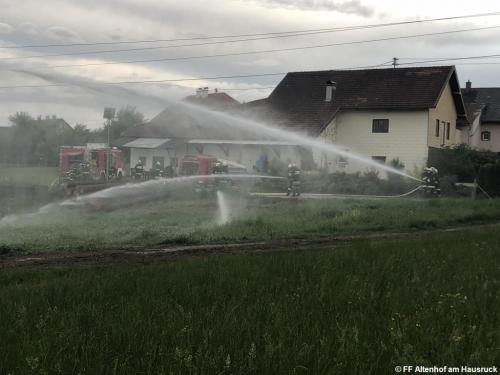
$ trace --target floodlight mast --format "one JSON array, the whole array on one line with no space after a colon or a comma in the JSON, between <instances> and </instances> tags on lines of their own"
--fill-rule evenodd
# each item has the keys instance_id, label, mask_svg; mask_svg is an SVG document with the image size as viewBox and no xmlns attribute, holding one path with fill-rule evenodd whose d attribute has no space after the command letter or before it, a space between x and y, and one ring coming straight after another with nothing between
<instances>
[{"instance_id":1,"label":"floodlight mast","mask_svg":"<svg viewBox=\"0 0 500 375\"><path fill-rule=\"evenodd\" d=\"M106 107L103 114L103 118L107 120L107 139L106 160L106 168L105 177L106 181L109 181L109 176L110 148L110 129L112 120L115 118L115 114L116 112L115 108L107 107Z\"/></svg>"}]
</instances>

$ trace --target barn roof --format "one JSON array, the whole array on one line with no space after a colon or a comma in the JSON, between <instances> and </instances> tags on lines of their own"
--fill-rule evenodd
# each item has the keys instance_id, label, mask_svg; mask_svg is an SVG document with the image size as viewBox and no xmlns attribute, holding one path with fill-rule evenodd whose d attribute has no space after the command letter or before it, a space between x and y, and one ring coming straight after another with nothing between
<instances>
[{"instance_id":1,"label":"barn roof","mask_svg":"<svg viewBox=\"0 0 500 375\"><path fill-rule=\"evenodd\" d=\"M160 147L164 145L171 140L167 138L138 138L125 144L121 147L134 148L151 149L155 149Z\"/></svg>"}]
</instances>

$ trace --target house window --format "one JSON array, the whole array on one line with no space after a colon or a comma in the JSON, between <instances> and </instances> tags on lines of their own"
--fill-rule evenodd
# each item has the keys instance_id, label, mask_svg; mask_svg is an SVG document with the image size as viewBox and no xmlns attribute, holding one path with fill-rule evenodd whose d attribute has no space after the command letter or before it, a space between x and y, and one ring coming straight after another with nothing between
<instances>
[{"instance_id":1,"label":"house window","mask_svg":"<svg viewBox=\"0 0 500 375\"><path fill-rule=\"evenodd\" d=\"M388 133L389 131L389 120L387 119L374 119L372 125L372 133Z\"/></svg>"},{"instance_id":2,"label":"house window","mask_svg":"<svg viewBox=\"0 0 500 375\"><path fill-rule=\"evenodd\" d=\"M372 156L372 160L373 160L382 164L385 164L386 162L386 156Z\"/></svg>"},{"instance_id":3,"label":"house window","mask_svg":"<svg viewBox=\"0 0 500 375\"><path fill-rule=\"evenodd\" d=\"M450 140L450 124L451 123L447 122L446 127L446 139L449 140Z\"/></svg>"},{"instance_id":4,"label":"house window","mask_svg":"<svg viewBox=\"0 0 500 375\"><path fill-rule=\"evenodd\" d=\"M440 120L438 119L436 119L436 123L435 134L436 137L439 137L440 131Z\"/></svg>"},{"instance_id":5,"label":"house window","mask_svg":"<svg viewBox=\"0 0 500 375\"><path fill-rule=\"evenodd\" d=\"M488 131L485 131L481 132L481 140L484 141L490 141L491 139L491 133Z\"/></svg>"},{"instance_id":6,"label":"house window","mask_svg":"<svg viewBox=\"0 0 500 375\"><path fill-rule=\"evenodd\" d=\"M344 166L345 168L348 163L348 161L347 157L340 155L338 155L337 158L336 162L338 166L343 168Z\"/></svg>"}]
</instances>

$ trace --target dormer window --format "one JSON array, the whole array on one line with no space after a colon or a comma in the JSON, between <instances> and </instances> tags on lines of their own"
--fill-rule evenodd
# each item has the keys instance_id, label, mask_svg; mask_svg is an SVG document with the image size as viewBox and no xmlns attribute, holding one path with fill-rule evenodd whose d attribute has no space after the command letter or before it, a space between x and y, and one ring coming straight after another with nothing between
<instances>
[{"instance_id":1,"label":"dormer window","mask_svg":"<svg viewBox=\"0 0 500 375\"><path fill-rule=\"evenodd\" d=\"M481 132L481 140L484 141L490 141L491 139L491 133L488 131L485 131Z\"/></svg>"}]
</instances>

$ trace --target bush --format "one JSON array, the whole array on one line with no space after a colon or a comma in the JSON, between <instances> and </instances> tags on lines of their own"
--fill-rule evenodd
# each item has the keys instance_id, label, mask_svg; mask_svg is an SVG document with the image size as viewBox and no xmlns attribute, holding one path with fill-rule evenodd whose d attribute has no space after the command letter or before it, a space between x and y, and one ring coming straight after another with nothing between
<instances>
[{"instance_id":1,"label":"bush","mask_svg":"<svg viewBox=\"0 0 500 375\"><path fill-rule=\"evenodd\" d=\"M453 189L449 185L453 175L457 182L472 182L476 179L480 186L492 196L500 196L500 156L496 153L488 151L480 151L472 149L468 146L463 144L449 149L449 147L441 149L430 148L428 164L437 168L439 172L441 184L446 183L447 185L448 193L453 193ZM444 192L445 187L442 186Z\"/></svg>"},{"instance_id":2,"label":"bush","mask_svg":"<svg viewBox=\"0 0 500 375\"><path fill-rule=\"evenodd\" d=\"M386 179L379 178L379 172L373 169L369 169L364 174L358 173L348 174L344 172L339 172L327 174L322 174L318 176L304 176L303 181L303 191L313 193L347 194L348 195L397 195L405 193L416 187L415 182L406 180L402 176L394 175Z\"/></svg>"}]
</instances>

